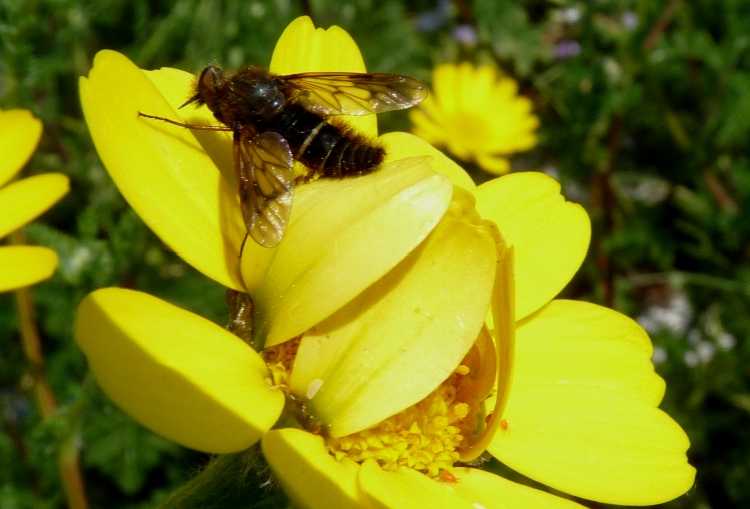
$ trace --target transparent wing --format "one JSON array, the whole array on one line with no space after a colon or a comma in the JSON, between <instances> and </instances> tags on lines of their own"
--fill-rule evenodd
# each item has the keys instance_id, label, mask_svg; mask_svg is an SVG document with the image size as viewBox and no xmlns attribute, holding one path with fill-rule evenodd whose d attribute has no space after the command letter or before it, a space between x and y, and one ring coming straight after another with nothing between
<instances>
[{"instance_id":1,"label":"transparent wing","mask_svg":"<svg viewBox=\"0 0 750 509\"><path fill-rule=\"evenodd\" d=\"M274 247L281 241L290 214L292 201L292 191L294 179L292 154L288 143L280 134L273 132L266 132L256 135L241 132L235 139L234 148L235 153L234 162L238 177L241 209L248 233L259 244L265 247Z\"/></svg>"},{"instance_id":2,"label":"transparent wing","mask_svg":"<svg viewBox=\"0 0 750 509\"><path fill-rule=\"evenodd\" d=\"M325 115L363 115L409 108L422 101L427 95L427 86L413 78L403 75L379 73L358 73L316 72L280 76L292 89L292 97L312 111Z\"/></svg>"}]
</instances>

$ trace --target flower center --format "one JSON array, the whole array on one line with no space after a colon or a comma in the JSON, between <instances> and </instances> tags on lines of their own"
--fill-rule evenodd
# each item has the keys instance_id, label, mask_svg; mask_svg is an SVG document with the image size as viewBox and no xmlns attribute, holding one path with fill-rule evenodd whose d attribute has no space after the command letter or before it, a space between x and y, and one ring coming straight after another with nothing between
<instances>
[{"instance_id":1,"label":"flower center","mask_svg":"<svg viewBox=\"0 0 750 509\"><path fill-rule=\"evenodd\" d=\"M391 417L372 428L340 438L329 438L327 442L330 451L338 460L347 457L357 462L373 459L385 470L395 470L399 467L408 467L437 478L443 470L448 470L460 459L458 449L463 442L469 424L473 425L470 405L457 399L457 388L460 384L460 379L469 372L469 367L461 365L453 375L422 401Z\"/></svg>"},{"instance_id":2,"label":"flower center","mask_svg":"<svg viewBox=\"0 0 750 509\"><path fill-rule=\"evenodd\" d=\"M288 380L293 362L298 350L301 338L299 337L266 349L263 352L263 356L271 376L271 384L289 394L288 387Z\"/></svg>"},{"instance_id":3,"label":"flower center","mask_svg":"<svg viewBox=\"0 0 750 509\"><path fill-rule=\"evenodd\" d=\"M454 143L462 146L472 152L480 151L484 147L489 145L491 134L491 130L485 118L478 114L472 113L458 113L453 116L450 122L453 131Z\"/></svg>"},{"instance_id":4,"label":"flower center","mask_svg":"<svg viewBox=\"0 0 750 509\"><path fill-rule=\"evenodd\" d=\"M330 453L338 460L348 458L358 463L374 459L384 470L395 470L400 467L407 467L424 473L434 478L439 478L461 459L461 450L470 444L484 427L485 420L483 400L488 395L486 390L479 396L471 389L476 387L476 377L481 371L476 347L471 351L450 377L423 400L371 428L342 437L325 436L324 428L307 410L302 399L289 393L287 382L300 341L299 337L264 351L264 357L271 373L272 383L287 393L288 409L299 425L311 432L324 435ZM473 373L472 366L477 367Z\"/></svg>"}]
</instances>

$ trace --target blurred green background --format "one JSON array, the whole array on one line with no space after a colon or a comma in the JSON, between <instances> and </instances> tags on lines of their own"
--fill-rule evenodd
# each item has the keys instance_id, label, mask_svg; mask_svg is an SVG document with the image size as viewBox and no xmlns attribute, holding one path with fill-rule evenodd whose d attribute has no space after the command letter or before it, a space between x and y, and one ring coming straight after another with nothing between
<instances>
[{"instance_id":1,"label":"blurred green background","mask_svg":"<svg viewBox=\"0 0 750 509\"><path fill-rule=\"evenodd\" d=\"M693 442L688 456L698 470L696 485L687 495L662 507L710 508L750 507L750 345L745 341L750 329L750 177L750 4L741 0L601 0L596 2L475 0L455 1L270 1L0 0L0 108L28 108L44 121L43 139L25 174L63 170L72 180L72 193L24 233L30 242L50 246L60 253L61 265L53 279L32 289L45 356L45 371L59 404L57 416L42 423L31 392L34 374L24 360L13 294L0 294L0 509L64 507L56 463L60 446L78 447L90 506L120 508L151 507L205 464L206 456L181 448L146 431L115 408L86 376L86 365L70 334L75 306L87 292L110 284L145 290L224 324L226 320L223 289L193 270L163 246L126 204L101 166L82 118L77 89L77 77L88 73L95 51L106 47L122 51L143 68L172 66L196 72L211 61L231 68L253 63L267 65L276 39L290 19L307 12L319 26L341 25L358 41L370 70L405 73L429 81L436 63L465 61L493 63L519 81L521 92L532 100L541 122L539 146L513 158L513 169L541 169L561 179L566 196L585 205L594 222L593 241L585 265L564 294L611 306L639 319L654 339L656 369L668 382L664 408L685 428ZM382 130L409 129L405 113L381 116ZM469 166L478 180L490 177Z\"/></svg>"}]
</instances>

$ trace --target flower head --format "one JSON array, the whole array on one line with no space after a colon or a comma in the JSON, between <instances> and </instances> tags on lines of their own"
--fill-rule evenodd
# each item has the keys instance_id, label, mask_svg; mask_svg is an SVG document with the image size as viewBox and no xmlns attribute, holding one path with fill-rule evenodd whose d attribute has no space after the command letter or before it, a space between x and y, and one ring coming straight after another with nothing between
<instances>
[{"instance_id":1,"label":"flower head","mask_svg":"<svg viewBox=\"0 0 750 509\"><path fill-rule=\"evenodd\" d=\"M517 95L517 85L511 78L498 74L494 67L487 65L476 67L468 63L457 64L440 64L433 72L433 95L425 100L419 108L411 112L410 116L414 124L414 133L436 146L444 146L458 158L469 161L473 159L482 169L495 174L503 174L509 171L510 166L507 158L510 154L532 148L536 142L535 130L539 122L531 112L530 100Z\"/></svg>"},{"instance_id":2,"label":"flower head","mask_svg":"<svg viewBox=\"0 0 750 509\"><path fill-rule=\"evenodd\" d=\"M36 147L42 132L42 123L26 110L0 110L0 188L0 237L3 237L30 222L49 208L67 192L69 186L67 177L58 173L42 174L7 184L23 167ZM57 254L49 248L34 246L0 246L0 291L7 291L36 283L50 277L57 265Z\"/></svg>"},{"instance_id":3,"label":"flower head","mask_svg":"<svg viewBox=\"0 0 750 509\"><path fill-rule=\"evenodd\" d=\"M231 177L231 141L223 134L197 132L139 121L137 110L172 117L189 92L191 76L178 70L141 71L120 54L102 51L80 89L85 115L102 160L125 197L157 234L189 263L230 288L248 290L255 302L255 336L261 352L211 322L144 293L114 288L98 290L84 299L79 309L74 334L102 388L128 413L153 430L184 445L208 452L237 452L260 440L267 461L288 493L300 505L312 508L377 506L490 507L516 499L520 508L543 503L555 508L578 505L477 469L456 466L488 450L523 473L569 493L615 503L650 503L674 497L691 485L693 470L685 461L686 438L678 426L656 408L664 387L648 361L650 342L638 327L620 314L590 304L551 300L571 278L583 260L589 241L589 221L583 209L562 199L557 182L540 173L514 174L476 187L464 171L422 139L405 133L389 133L378 138L388 153L383 167L371 175L340 181L319 181L297 188L286 236L275 249L248 244L240 267L237 256L244 231ZM271 71L364 70L357 47L342 29L316 30L308 18L298 18L284 31L272 58ZM625 400L629 431L607 425L620 414L620 402ZM535 360L545 348L555 349L558 365ZM197 110L186 118L210 120L205 110ZM129 91L114 105L108 99L120 89ZM526 340L513 354L516 329ZM609 467L618 469L618 478L603 478ZM576 447L587 450L585 457L568 453ZM577 422L580 435L571 433L568 423ZM374 136L374 125L357 127ZM535 437L547 447L544 457Z\"/></svg>"}]
</instances>

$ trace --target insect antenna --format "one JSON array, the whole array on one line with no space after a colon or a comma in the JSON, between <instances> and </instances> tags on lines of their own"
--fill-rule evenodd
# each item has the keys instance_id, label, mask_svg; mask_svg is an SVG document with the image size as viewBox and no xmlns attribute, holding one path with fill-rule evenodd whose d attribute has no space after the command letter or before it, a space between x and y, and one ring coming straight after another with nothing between
<instances>
[{"instance_id":1,"label":"insect antenna","mask_svg":"<svg viewBox=\"0 0 750 509\"><path fill-rule=\"evenodd\" d=\"M164 117L147 114L138 111L138 116L141 117L153 119L163 121L173 125L175 125L186 128L198 130L221 131L232 131L232 128L225 126L213 126L198 124L192 124L180 122L170 119Z\"/></svg>"}]
</instances>

